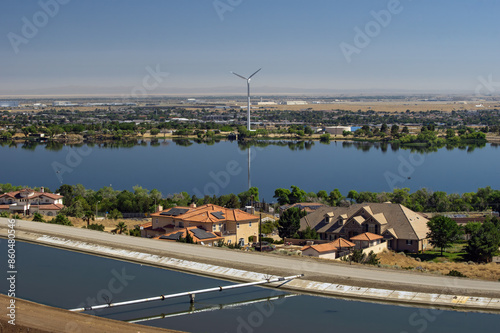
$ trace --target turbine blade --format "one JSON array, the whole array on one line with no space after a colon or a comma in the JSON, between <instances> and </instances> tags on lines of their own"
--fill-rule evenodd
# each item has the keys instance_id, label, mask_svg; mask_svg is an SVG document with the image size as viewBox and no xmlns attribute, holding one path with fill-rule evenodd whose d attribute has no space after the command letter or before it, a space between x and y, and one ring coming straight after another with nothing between
<instances>
[{"instance_id":1,"label":"turbine blade","mask_svg":"<svg viewBox=\"0 0 500 333\"><path fill-rule=\"evenodd\" d=\"M251 75L250 75L248 79L250 79L256 74L260 71L261 71L262 68L260 68L260 69L256 71L256 72Z\"/></svg>"},{"instance_id":2,"label":"turbine blade","mask_svg":"<svg viewBox=\"0 0 500 333\"><path fill-rule=\"evenodd\" d=\"M245 80L249 80L248 79L234 72L230 72L233 74Z\"/></svg>"}]
</instances>

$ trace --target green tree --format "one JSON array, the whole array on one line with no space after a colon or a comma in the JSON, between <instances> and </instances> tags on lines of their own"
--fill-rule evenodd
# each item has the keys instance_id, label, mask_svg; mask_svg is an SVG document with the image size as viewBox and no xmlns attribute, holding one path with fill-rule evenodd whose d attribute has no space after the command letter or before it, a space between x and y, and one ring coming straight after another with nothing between
<instances>
[{"instance_id":1,"label":"green tree","mask_svg":"<svg viewBox=\"0 0 500 333\"><path fill-rule=\"evenodd\" d=\"M116 209L114 209L108 214L108 218L110 218L116 220L124 217L122 216L121 212Z\"/></svg>"},{"instance_id":2,"label":"green tree","mask_svg":"<svg viewBox=\"0 0 500 333\"><path fill-rule=\"evenodd\" d=\"M344 197L337 188L332 191L331 191L329 196L328 199L329 203L333 206L338 206L340 203L344 198Z\"/></svg>"},{"instance_id":3,"label":"green tree","mask_svg":"<svg viewBox=\"0 0 500 333\"><path fill-rule=\"evenodd\" d=\"M193 238L191 234L187 229L186 232L186 243L193 244L195 243Z\"/></svg>"},{"instance_id":4,"label":"green tree","mask_svg":"<svg viewBox=\"0 0 500 333\"><path fill-rule=\"evenodd\" d=\"M48 223L55 224L65 225L68 226L73 226L73 225L69 219L65 216L61 214L58 214L55 218L49 221Z\"/></svg>"},{"instance_id":5,"label":"green tree","mask_svg":"<svg viewBox=\"0 0 500 333\"><path fill-rule=\"evenodd\" d=\"M291 188L292 190L289 196L288 197L291 204L292 204L305 201L305 200L307 193L303 190L296 186L292 185Z\"/></svg>"},{"instance_id":6,"label":"green tree","mask_svg":"<svg viewBox=\"0 0 500 333\"><path fill-rule=\"evenodd\" d=\"M458 240L461 235L461 228L455 221L450 218L443 216L436 216L430 220L427 224L430 230L427 236L430 240L430 243L436 247L440 248L442 257L444 249L448 247Z\"/></svg>"},{"instance_id":7,"label":"green tree","mask_svg":"<svg viewBox=\"0 0 500 333\"><path fill-rule=\"evenodd\" d=\"M326 201L328 197L328 195L326 191L325 190L321 190L317 193L317 197L321 199L321 200L325 200Z\"/></svg>"},{"instance_id":8,"label":"green tree","mask_svg":"<svg viewBox=\"0 0 500 333\"><path fill-rule=\"evenodd\" d=\"M275 193L273 197L277 199L279 205L284 205L290 203L290 201L289 197L291 193L291 191L287 189L281 188L279 188L275 190Z\"/></svg>"},{"instance_id":9,"label":"green tree","mask_svg":"<svg viewBox=\"0 0 500 333\"><path fill-rule=\"evenodd\" d=\"M450 128L449 127L446 131L446 137L447 139L451 139L455 137L456 134L454 129Z\"/></svg>"},{"instance_id":10,"label":"green tree","mask_svg":"<svg viewBox=\"0 0 500 333\"><path fill-rule=\"evenodd\" d=\"M410 189L408 188L404 188L400 189L394 189L392 194L391 197L391 201L394 203L401 204L406 206L407 201L409 200L410 194L409 195Z\"/></svg>"},{"instance_id":11,"label":"green tree","mask_svg":"<svg viewBox=\"0 0 500 333\"><path fill-rule=\"evenodd\" d=\"M468 222L464 227L464 233L469 235L472 236L472 235L477 233L480 231L482 224L483 223L477 222Z\"/></svg>"},{"instance_id":12,"label":"green tree","mask_svg":"<svg viewBox=\"0 0 500 333\"><path fill-rule=\"evenodd\" d=\"M350 190L348 193L347 198L351 200L351 202L357 200L359 195L357 191L353 190Z\"/></svg>"},{"instance_id":13,"label":"green tree","mask_svg":"<svg viewBox=\"0 0 500 333\"><path fill-rule=\"evenodd\" d=\"M160 132L161 131L157 128L154 128L150 130L150 134L153 136L155 136L159 134Z\"/></svg>"},{"instance_id":14,"label":"green tree","mask_svg":"<svg viewBox=\"0 0 500 333\"><path fill-rule=\"evenodd\" d=\"M299 234L301 239L318 239L320 238L319 235L316 230L311 228L308 225L304 231L300 231Z\"/></svg>"},{"instance_id":15,"label":"green tree","mask_svg":"<svg viewBox=\"0 0 500 333\"><path fill-rule=\"evenodd\" d=\"M473 232L469 241L465 249L467 253L469 258L473 261L480 262L489 262L492 260L492 256L498 251L500 244L500 232L499 227L494 223L490 221L485 221L480 228L474 231Z\"/></svg>"},{"instance_id":16,"label":"green tree","mask_svg":"<svg viewBox=\"0 0 500 333\"><path fill-rule=\"evenodd\" d=\"M329 143L331 137L329 133L325 133L325 134L320 135L320 142L325 143Z\"/></svg>"},{"instance_id":17,"label":"green tree","mask_svg":"<svg viewBox=\"0 0 500 333\"><path fill-rule=\"evenodd\" d=\"M399 132L399 126L395 124L393 126L392 124L391 130L391 134L392 136L396 136Z\"/></svg>"},{"instance_id":18,"label":"green tree","mask_svg":"<svg viewBox=\"0 0 500 333\"><path fill-rule=\"evenodd\" d=\"M278 229L279 236L282 238L287 238L294 237L300 228L300 219L308 214L304 211L303 211L296 207L284 211L281 216L278 223L279 224Z\"/></svg>"}]
</instances>

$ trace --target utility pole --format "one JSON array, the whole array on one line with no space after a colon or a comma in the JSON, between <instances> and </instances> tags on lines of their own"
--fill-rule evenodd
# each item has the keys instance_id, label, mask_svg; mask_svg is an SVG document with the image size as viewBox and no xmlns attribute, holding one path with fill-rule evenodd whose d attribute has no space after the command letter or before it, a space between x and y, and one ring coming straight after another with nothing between
<instances>
[{"instance_id":1,"label":"utility pole","mask_svg":"<svg viewBox=\"0 0 500 333\"><path fill-rule=\"evenodd\" d=\"M262 247L261 230L261 225L262 217L262 213L260 213L259 222L258 234L259 248L259 252L262 252Z\"/></svg>"}]
</instances>

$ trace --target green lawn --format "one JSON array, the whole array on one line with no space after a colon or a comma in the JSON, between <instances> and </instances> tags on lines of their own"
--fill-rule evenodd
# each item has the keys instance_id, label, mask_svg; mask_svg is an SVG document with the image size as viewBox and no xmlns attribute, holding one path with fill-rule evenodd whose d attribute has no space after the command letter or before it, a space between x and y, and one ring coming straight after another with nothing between
<instances>
[{"instance_id":1,"label":"green lawn","mask_svg":"<svg viewBox=\"0 0 500 333\"><path fill-rule=\"evenodd\" d=\"M445 250L442 257L441 254L440 249L435 249L416 254L408 254L408 256L415 258L419 258L423 261L427 261L440 262L444 261L455 262L461 262L465 261L465 257L466 253L464 250L466 244L462 243L457 243L446 249Z\"/></svg>"}]
</instances>

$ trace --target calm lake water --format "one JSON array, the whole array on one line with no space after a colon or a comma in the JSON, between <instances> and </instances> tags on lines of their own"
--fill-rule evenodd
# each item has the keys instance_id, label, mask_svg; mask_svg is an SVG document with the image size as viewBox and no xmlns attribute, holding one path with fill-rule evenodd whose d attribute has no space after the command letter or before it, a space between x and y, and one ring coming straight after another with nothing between
<instances>
[{"instance_id":1,"label":"calm lake water","mask_svg":"<svg viewBox=\"0 0 500 333\"><path fill-rule=\"evenodd\" d=\"M195 306L191 308L188 297L99 311L95 315L125 321L139 321L144 325L182 330L192 332L337 332L341 331L358 332L456 332L492 332L498 330L500 315L473 313L467 313L418 308L393 306L302 295L293 295L273 289L252 287L196 296ZM231 282L203 277L41 246L17 241L17 297L57 307L69 309L95 303L102 304L108 296L112 301L121 301L231 284ZM7 244L5 239L0 239L0 250L6 254ZM7 284L6 280L0 284L0 292L6 294ZM1 260L0 269L7 271L6 260ZM185 314L190 311L201 311L193 314Z\"/></svg>"},{"instance_id":2,"label":"calm lake water","mask_svg":"<svg viewBox=\"0 0 500 333\"><path fill-rule=\"evenodd\" d=\"M361 191L390 191L394 188L408 187L413 192L421 188L458 193L475 191L480 187L490 186L496 189L500 188L500 151L496 145L488 144L482 148L442 149L432 152L418 152L377 144L338 142L323 144L318 142L304 143L274 143L267 147L251 147L251 185L260 188L260 199L272 202L275 188L288 188L293 184L309 192L330 191L337 187L345 196L350 189ZM150 190L156 188L165 195L185 191L199 197L243 192L248 189L248 150L234 142L224 141L211 145L203 143L162 141L155 144L148 142L128 147L105 145L60 146L55 148L43 145L28 147L21 145L0 147L1 165L0 182L33 186L45 186L55 191L61 184L82 184L87 188L97 189L109 185L118 190L132 190L132 186L139 185Z\"/></svg>"}]
</instances>

